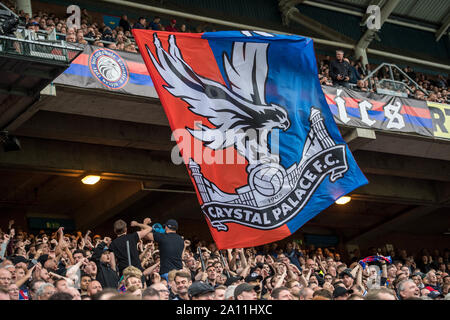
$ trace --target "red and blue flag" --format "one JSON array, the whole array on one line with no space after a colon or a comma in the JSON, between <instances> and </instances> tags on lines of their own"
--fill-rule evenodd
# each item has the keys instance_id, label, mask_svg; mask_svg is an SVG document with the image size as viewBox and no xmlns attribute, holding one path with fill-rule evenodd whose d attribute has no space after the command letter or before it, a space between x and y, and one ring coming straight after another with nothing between
<instances>
[{"instance_id":1,"label":"red and blue flag","mask_svg":"<svg viewBox=\"0 0 450 320\"><path fill-rule=\"evenodd\" d=\"M317 67L312 40L305 37L248 31L228 31L197 34L164 32L145 30L132 31L167 116L181 155L195 187L200 205L218 249L249 247L277 241L289 236L339 198L368 182L358 167L348 147L341 136L329 108L317 76Z\"/></svg>"}]
</instances>

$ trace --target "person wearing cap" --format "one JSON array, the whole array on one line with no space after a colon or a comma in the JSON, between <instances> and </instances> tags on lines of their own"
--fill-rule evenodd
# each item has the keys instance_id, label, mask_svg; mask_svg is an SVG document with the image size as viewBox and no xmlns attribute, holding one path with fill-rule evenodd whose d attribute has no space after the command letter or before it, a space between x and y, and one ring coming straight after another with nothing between
<instances>
[{"instance_id":1,"label":"person wearing cap","mask_svg":"<svg viewBox=\"0 0 450 320\"><path fill-rule=\"evenodd\" d=\"M237 285L241 283L243 279L243 277L241 276L232 276L228 278L227 279L224 284L224 285L228 287L232 285Z\"/></svg>"},{"instance_id":2,"label":"person wearing cap","mask_svg":"<svg viewBox=\"0 0 450 320\"><path fill-rule=\"evenodd\" d=\"M176 26L176 21L177 23L176 19L173 19L171 20L169 25L165 27L165 31L174 32L178 32L178 30Z\"/></svg>"},{"instance_id":3,"label":"person wearing cap","mask_svg":"<svg viewBox=\"0 0 450 320\"><path fill-rule=\"evenodd\" d=\"M109 237L105 237L94 249L93 254L90 260L95 262L97 266L97 271L96 280L99 281L103 288L112 288L116 289L119 282L119 277L113 257L111 251L107 246L111 244L111 240Z\"/></svg>"},{"instance_id":4,"label":"person wearing cap","mask_svg":"<svg viewBox=\"0 0 450 320\"><path fill-rule=\"evenodd\" d=\"M215 289L210 285L201 281L197 281L193 283L192 284L188 290L188 295L190 296L191 300L214 300L215 296Z\"/></svg>"},{"instance_id":5,"label":"person wearing cap","mask_svg":"<svg viewBox=\"0 0 450 320\"><path fill-rule=\"evenodd\" d=\"M245 278L245 282L255 287L255 290L257 294L257 297L260 298L260 296L262 289L262 283L263 277L257 273L255 272L253 272Z\"/></svg>"},{"instance_id":6,"label":"person wearing cap","mask_svg":"<svg viewBox=\"0 0 450 320\"><path fill-rule=\"evenodd\" d=\"M333 294L333 299L336 300L347 300L349 296L349 290L341 286L337 286L334 291Z\"/></svg>"},{"instance_id":7,"label":"person wearing cap","mask_svg":"<svg viewBox=\"0 0 450 320\"><path fill-rule=\"evenodd\" d=\"M235 288L234 293L234 299L237 300L257 300L257 294L255 290L257 287L254 286L247 283L241 283Z\"/></svg>"},{"instance_id":8,"label":"person wearing cap","mask_svg":"<svg viewBox=\"0 0 450 320\"><path fill-rule=\"evenodd\" d=\"M352 270L348 268L347 268L339 274L339 278L341 279L347 290L351 288L353 286L354 282L354 278L351 272Z\"/></svg>"},{"instance_id":9,"label":"person wearing cap","mask_svg":"<svg viewBox=\"0 0 450 320\"><path fill-rule=\"evenodd\" d=\"M164 226L165 233L152 232L147 235L147 239L157 241L160 253L160 276L168 281L167 275L169 271L174 270L174 269L179 270L183 268L182 260L182 256L184 248L184 241L182 237L175 232L178 230L178 225L177 221L173 219L169 219Z\"/></svg>"}]
</instances>

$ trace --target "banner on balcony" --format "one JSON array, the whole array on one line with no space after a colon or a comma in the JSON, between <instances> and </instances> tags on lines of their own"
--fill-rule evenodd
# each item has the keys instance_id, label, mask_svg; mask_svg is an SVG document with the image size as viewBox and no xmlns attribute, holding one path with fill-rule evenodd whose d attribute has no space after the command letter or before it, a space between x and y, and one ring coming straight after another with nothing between
<instances>
[{"instance_id":1,"label":"banner on balcony","mask_svg":"<svg viewBox=\"0 0 450 320\"><path fill-rule=\"evenodd\" d=\"M145 65L140 55L123 51L118 51L96 46L87 45L82 53L73 61L68 69L57 78L53 83L91 89L98 89L127 94L149 97L157 97L154 87Z\"/></svg>"},{"instance_id":2,"label":"banner on balcony","mask_svg":"<svg viewBox=\"0 0 450 320\"><path fill-rule=\"evenodd\" d=\"M450 129L450 106L428 103L425 101L400 97L383 95L358 91L342 88L323 86L323 90L325 94L327 101L337 123L356 127L371 128L381 130L414 133L425 136L450 138L450 134L446 136L446 130ZM444 113L449 109L447 117Z\"/></svg>"}]
</instances>

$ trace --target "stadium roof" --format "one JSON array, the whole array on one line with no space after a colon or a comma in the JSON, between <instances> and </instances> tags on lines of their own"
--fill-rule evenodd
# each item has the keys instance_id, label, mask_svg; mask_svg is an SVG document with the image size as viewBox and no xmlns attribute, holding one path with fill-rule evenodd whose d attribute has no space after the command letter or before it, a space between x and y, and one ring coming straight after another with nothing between
<instances>
[{"instance_id":1,"label":"stadium roof","mask_svg":"<svg viewBox=\"0 0 450 320\"><path fill-rule=\"evenodd\" d=\"M434 25L435 27L439 27L447 22L450 11L450 1L446 0L429 0L425 1L421 0L401 0L392 13L392 17L401 18L412 20L425 22ZM320 0L313 2L333 5L336 7L342 7L350 9L355 9L355 5L359 9L365 11L370 4L381 5L388 0ZM305 1L309 3L313 1Z\"/></svg>"}]
</instances>

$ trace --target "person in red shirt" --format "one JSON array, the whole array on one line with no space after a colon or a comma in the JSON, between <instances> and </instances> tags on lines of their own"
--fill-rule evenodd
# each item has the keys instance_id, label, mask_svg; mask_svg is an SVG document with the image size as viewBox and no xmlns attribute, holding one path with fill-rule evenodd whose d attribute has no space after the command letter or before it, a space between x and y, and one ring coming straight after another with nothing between
<instances>
[{"instance_id":1,"label":"person in red shirt","mask_svg":"<svg viewBox=\"0 0 450 320\"><path fill-rule=\"evenodd\" d=\"M176 26L176 20L174 19L172 19L170 23L170 25L166 26L165 31L174 32L178 32L178 30Z\"/></svg>"}]
</instances>

